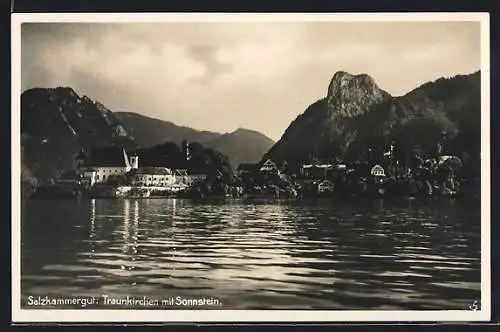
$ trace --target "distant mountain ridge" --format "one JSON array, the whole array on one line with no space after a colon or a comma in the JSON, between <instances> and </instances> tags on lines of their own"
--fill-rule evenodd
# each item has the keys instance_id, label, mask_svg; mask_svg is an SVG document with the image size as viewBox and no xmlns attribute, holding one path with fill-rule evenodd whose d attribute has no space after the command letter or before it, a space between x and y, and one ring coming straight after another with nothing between
<instances>
[{"instance_id":1,"label":"distant mountain ridge","mask_svg":"<svg viewBox=\"0 0 500 332\"><path fill-rule=\"evenodd\" d=\"M180 145L184 139L203 143L221 136L221 133L206 131L200 131L187 127L177 125L171 122L158 119L131 112L114 112L114 116L127 128L129 133L133 136L137 144L142 147L149 147L168 142L173 142Z\"/></svg>"},{"instance_id":2,"label":"distant mountain ridge","mask_svg":"<svg viewBox=\"0 0 500 332\"><path fill-rule=\"evenodd\" d=\"M183 140L201 143L204 147L213 149L223 154L220 158L228 157L233 168L237 167L238 163L258 161L274 142L258 132L244 129L239 129L232 133L223 134L207 131L199 131L191 128L178 126L170 122L159 120L128 112L113 112L104 105L85 96L80 97L72 88L66 87L56 88L35 88L24 91L21 96L21 147L22 181L26 187L33 187L56 179L67 170L75 168L75 158L77 154L95 147L114 146L121 146L129 150L157 146L170 142L180 146Z\"/></svg>"},{"instance_id":3,"label":"distant mountain ridge","mask_svg":"<svg viewBox=\"0 0 500 332\"><path fill-rule=\"evenodd\" d=\"M274 143L271 139L259 132L252 130L240 128L230 133L221 133L206 131L199 131L188 127L178 126L171 122L165 121L131 112L115 112L114 114L118 120L122 123L128 132L133 136L136 143L141 147L149 147L164 143L168 141L180 144L185 140L202 144L204 146L212 148L228 156L234 169L241 163L245 163L258 162Z\"/></svg>"},{"instance_id":4,"label":"distant mountain ridge","mask_svg":"<svg viewBox=\"0 0 500 332\"><path fill-rule=\"evenodd\" d=\"M241 128L239 128L231 133L227 133L208 141L204 142L205 145L214 149L228 156L229 157L234 168L243 163L257 163L267 151L272 147L275 142L263 134L257 131Z\"/></svg>"}]
</instances>

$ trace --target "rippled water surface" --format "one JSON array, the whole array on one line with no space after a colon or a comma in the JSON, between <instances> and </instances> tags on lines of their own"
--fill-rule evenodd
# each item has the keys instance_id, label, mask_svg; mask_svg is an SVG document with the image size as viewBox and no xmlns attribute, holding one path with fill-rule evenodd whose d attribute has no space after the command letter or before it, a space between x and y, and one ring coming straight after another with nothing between
<instances>
[{"instance_id":1,"label":"rippled water surface","mask_svg":"<svg viewBox=\"0 0 500 332\"><path fill-rule=\"evenodd\" d=\"M326 200L297 202L275 201L211 201L199 202L177 199L143 199L137 200L24 201L22 208L22 304L24 308L27 296L95 296L168 298L179 296L186 298L218 298L222 309L465 309L474 301L480 301L480 205L457 200L428 201L408 200Z\"/></svg>"}]
</instances>

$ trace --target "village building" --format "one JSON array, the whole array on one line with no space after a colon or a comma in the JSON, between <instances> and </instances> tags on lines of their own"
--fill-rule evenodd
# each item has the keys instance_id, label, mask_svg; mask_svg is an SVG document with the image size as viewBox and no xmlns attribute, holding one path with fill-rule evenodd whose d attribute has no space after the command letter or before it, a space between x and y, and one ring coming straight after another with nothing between
<instances>
[{"instance_id":1,"label":"village building","mask_svg":"<svg viewBox=\"0 0 500 332\"><path fill-rule=\"evenodd\" d=\"M267 159L261 166L259 170L260 170L260 172L266 175L279 175L280 173L280 171L278 167L275 162L274 163L271 159Z\"/></svg>"},{"instance_id":2,"label":"village building","mask_svg":"<svg viewBox=\"0 0 500 332\"><path fill-rule=\"evenodd\" d=\"M376 165L372 167L370 171L370 175L375 177L378 178L385 177L385 172L383 167L379 165Z\"/></svg>"},{"instance_id":3,"label":"village building","mask_svg":"<svg viewBox=\"0 0 500 332\"><path fill-rule=\"evenodd\" d=\"M130 171L131 184L134 186L159 186L163 187L168 186L173 186L175 183L175 178L174 174L171 169L162 167L146 167L142 168L134 169Z\"/></svg>"},{"instance_id":4,"label":"village building","mask_svg":"<svg viewBox=\"0 0 500 332\"><path fill-rule=\"evenodd\" d=\"M175 184L183 186L188 186L189 180L188 173L187 175L187 170L183 169L175 169L174 172L175 180Z\"/></svg>"},{"instance_id":5,"label":"village building","mask_svg":"<svg viewBox=\"0 0 500 332\"><path fill-rule=\"evenodd\" d=\"M143 168L139 168L130 172L131 182L132 186L146 186L174 188L184 188L192 186L197 183L204 181L206 179L206 175L202 174L188 174L186 170L182 169L172 169L164 167L145 167Z\"/></svg>"},{"instance_id":6,"label":"village building","mask_svg":"<svg viewBox=\"0 0 500 332\"><path fill-rule=\"evenodd\" d=\"M110 177L124 175L129 172L133 168L138 168L138 157L134 155L129 158L125 150L120 147L106 147L102 148L98 148L91 150L89 158L81 163L80 168L83 178L82 182L87 185L93 186L94 184L107 182Z\"/></svg>"},{"instance_id":7,"label":"village building","mask_svg":"<svg viewBox=\"0 0 500 332\"><path fill-rule=\"evenodd\" d=\"M188 182L189 182L191 186L202 182L206 180L207 179L207 175L205 174L188 174Z\"/></svg>"},{"instance_id":8,"label":"village building","mask_svg":"<svg viewBox=\"0 0 500 332\"><path fill-rule=\"evenodd\" d=\"M295 179L294 178L294 183L300 187L304 187L308 186L315 185L319 182L318 181L313 179L299 178Z\"/></svg>"},{"instance_id":9,"label":"village building","mask_svg":"<svg viewBox=\"0 0 500 332\"><path fill-rule=\"evenodd\" d=\"M204 181L207 177L207 175L205 174L189 174L186 169L174 169L173 172L175 180L174 184L177 186L182 187L190 187L194 185Z\"/></svg>"},{"instance_id":10,"label":"village building","mask_svg":"<svg viewBox=\"0 0 500 332\"><path fill-rule=\"evenodd\" d=\"M184 169L173 169L166 167L149 166L145 167L139 167L139 157L135 154L128 156L126 151L122 148L118 147L105 147L91 150L89 157L82 161L79 161L82 177L82 183L88 186L92 186L98 183L105 183L114 177L125 176L132 186L145 186L185 188L206 180L206 174L190 174Z\"/></svg>"},{"instance_id":11,"label":"village building","mask_svg":"<svg viewBox=\"0 0 500 332\"><path fill-rule=\"evenodd\" d=\"M303 177L319 179L325 179L331 171L334 168L332 164L303 164L301 167L301 174Z\"/></svg>"},{"instance_id":12,"label":"village building","mask_svg":"<svg viewBox=\"0 0 500 332\"><path fill-rule=\"evenodd\" d=\"M337 171L346 172L347 170L347 165L345 164L338 164L334 166L334 169Z\"/></svg>"},{"instance_id":13,"label":"village building","mask_svg":"<svg viewBox=\"0 0 500 332\"><path fill-rule=\"evenodd\" d=\"M326 193L330 193L334 191L334 185L331 181L327 180L323 180L323 181L319 183L317 189L320 194Z\"/></svg>"}]
</instances>

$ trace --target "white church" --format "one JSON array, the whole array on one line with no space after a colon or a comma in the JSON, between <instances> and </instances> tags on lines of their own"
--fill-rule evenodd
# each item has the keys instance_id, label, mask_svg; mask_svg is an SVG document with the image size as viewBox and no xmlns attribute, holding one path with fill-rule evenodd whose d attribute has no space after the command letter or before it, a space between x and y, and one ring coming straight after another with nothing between
<instances>
[{"instance_id":1,"label":"white church","mask_svg":"<svg viewBox=\"0 0 500 332\"><path fill-rule=\"evenodd\" d=\"M92 186L97 183L105 183L111 176L124 175L133 169L138 169L138 156L134 155L129 157L124 149L120 147L106 147L104 148L93 149L90 153L88 160L83 161L80 167L82 171L85 184Z\"/></svg>"},{"instance_id":2,"label":"white church","mask_svg":"<svg viewBox=\"0 0 500 332\"><path fill-rule=\"evenodd\" d=\"M106 183L112 176L130 175L131 184L135 186L144 186L167 187L175 186L188 187L207 178L205 174L187 174L187 171L182 169L171 169L164 167L139 167L139 158L136 154L128 156L127 152L122 147L106 147L104 148L98 148L91 151L88 159L79 158L81 174L83 174L83 182L85 185L92 186L99 183Z\"/></svg>"}]
</instances>

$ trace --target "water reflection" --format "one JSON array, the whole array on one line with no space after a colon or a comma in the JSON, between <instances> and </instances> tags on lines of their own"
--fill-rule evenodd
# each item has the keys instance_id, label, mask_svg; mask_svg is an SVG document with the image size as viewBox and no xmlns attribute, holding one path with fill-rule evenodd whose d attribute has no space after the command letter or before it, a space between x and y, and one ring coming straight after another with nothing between
<instances>
[{"instance_id":1,"label":"water reflection","mask_svg":"<svg viewBox=\"0 0 500 332\"><path fill-rule=\"evenodd\" d=\"M94 253L96 249L95 247L96 231L96 224L95 226L96 220L96 200L91 198L90 203L90 218L89 223L90 227L89 232L89 249L90 253Z\"/></svg>"},{"instance_id":2,"label":"water reflection","mask_svg":"<svg viewBox=\"0 0 500 332\"><path fill-rule=\"evenodd\" d=\"M23 215L22 289L24 293L45 295L49 293L72 295L106 294L165 296L182 295L187 297L212 296L223 298L225 309L316 309L360 309L364 308L393 309L461 309L473 299L479 299L480 281L480 227L479 208L450 201L437 202L372 200L279 202L259 201L218 201L198 203L179 199L95 200L73 202L53 201L42 204L27 202ZM38 241L32 234L50 236L41 220L59 231L55 241Z\"/></svg>"}]
</instances>

